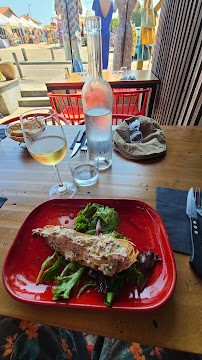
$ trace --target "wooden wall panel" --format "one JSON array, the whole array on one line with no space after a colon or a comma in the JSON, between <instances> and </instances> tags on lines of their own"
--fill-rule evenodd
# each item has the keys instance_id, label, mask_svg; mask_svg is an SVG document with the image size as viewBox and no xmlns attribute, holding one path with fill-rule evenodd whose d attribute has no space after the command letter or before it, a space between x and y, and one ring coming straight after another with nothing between
<instances>
[{"instance_id":1,"label":"wooden wall panel","mask_svg":"<svg viewBox=\"0 0 202 360\"><path fill-rule=\"evenodd\" d=\"M152 72L160 79L160 85L156 95L152 116L156 120L163 125L202 125L201 118L201 63L202 55L201 44L202 0L163 0L162 4L157 36L152 62Z\"/></svg>"}]
</instances>

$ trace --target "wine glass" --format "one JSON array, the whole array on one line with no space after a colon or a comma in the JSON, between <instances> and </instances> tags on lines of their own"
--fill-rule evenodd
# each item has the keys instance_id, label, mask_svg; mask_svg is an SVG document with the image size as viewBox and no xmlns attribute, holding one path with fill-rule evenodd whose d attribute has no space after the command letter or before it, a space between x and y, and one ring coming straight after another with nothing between
<instances>
[{"instance_id":1,"label":"wine glass","mask_svg":"<svg viewBox=\"0 0 202 360\"><path fill-rule=\"evenodd\" d=\"M65 157L67 149L67 144L65 134L59 118L53 109L45 108L39 109L34 109L23 113L20 117L23 134L26 146L31 156L39 162L45 165L53 165L54 170L58 180L58 184L54 185L49 192L49 198L72 198L76 194L77 190L76 185L70 182L62 182L56 165Z\"/></svg>"}]
</instances>

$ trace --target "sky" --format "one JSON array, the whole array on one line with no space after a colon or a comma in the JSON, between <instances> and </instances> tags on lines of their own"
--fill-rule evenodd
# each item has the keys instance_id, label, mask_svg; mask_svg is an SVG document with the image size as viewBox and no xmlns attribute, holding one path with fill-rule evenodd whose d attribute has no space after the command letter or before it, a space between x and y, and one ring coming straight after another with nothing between
<instances>
[{"instance_id":1,"label":"sky","mask_svg":"<svg viewBox=\"0 0 202 360\"><path fill-rule=\"evenodd\" d=\"M31 17L40 22L44 25L48 25L51 21L51 17L56 16L56 14L54 10L54 0L0 0L0 7L10 7L16 15L16 16L20 17L25 14L25 15L30 14L30 18Z\"/></svg>"},{"instance_id":2,"label":"sky","mask_svg":"<svg viewBox=\"0 0 202 360\"><path fill-rule=\"evenodd\" d=\"M44 25L47 25L51 23L51 17L57 16L54 10L54 0L0 0L0 7L10 7L17 16L20 17L25 14L27 14L31 15L29 16L40 22ZM83 7L83 12L85 17L86 8L91 8L91 3L92 5L93 0L81 0ZM159 1L155 0L153 1L154 5ZM140 0L140 3L143 3L143 0Z\"/></svg>"}]
</instances>

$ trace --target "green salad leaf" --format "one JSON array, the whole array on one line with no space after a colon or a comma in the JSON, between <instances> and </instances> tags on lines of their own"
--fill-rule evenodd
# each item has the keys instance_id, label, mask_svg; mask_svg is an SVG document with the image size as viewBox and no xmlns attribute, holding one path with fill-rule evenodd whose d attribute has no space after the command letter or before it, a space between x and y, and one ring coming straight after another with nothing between
<instances>
[{"instance_id":1,"label":"green salad leaf","mask_svg":"<svg viewBox=\"0 0 202 360\"><path fill-rule=\"evenodd\" d=\"M68 269L69 271L71 266L71 271L69 272L68 270L69 275L56 277L57 284L56 288L52 291L54 295L53 300L59 300L61 297L65 299L69 299L70 293L73 287L78 284L79 281L82 275L86 268L84 266L74 263L69 263L71 264Z\"/></svg>"},{"instance_id":2,"label":"green salad leaf","mask_svg":"<svg viewBox=\"0 0 202 360\"><path fill-rule=\"evenodd\" d=\"M100 221L100 225L102 235L103 234L110 233L114 231L118 228L120 223L120 219L118 214L114 209L107 206L100 205L96 203L90 204L92 203L88 203L85 209L80 211L77 215L77 217L74 224L74 229L78 232L86 233L92 235L96 234L96 226L98 222L99 219Z\"/></svg>"}]
</instances>

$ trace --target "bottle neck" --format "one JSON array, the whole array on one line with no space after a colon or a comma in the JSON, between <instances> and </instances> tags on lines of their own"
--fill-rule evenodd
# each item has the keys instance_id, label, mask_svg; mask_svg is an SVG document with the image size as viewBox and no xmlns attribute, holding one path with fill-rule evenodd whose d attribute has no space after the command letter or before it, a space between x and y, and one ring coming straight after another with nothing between
<instances>
[{"instance_id":1,"label":"bottle neck","mask_svg":"<svg viewBox=\"0 0 202 360\"><path fill-rule=\"evenodd\" d=\"M88 62L89 72L92 78L95 78L102 77L102 53L101 30L91 29L93 30L88 30L87 34L87 38L88 58Z\"/></svg>"}]
</instances>

